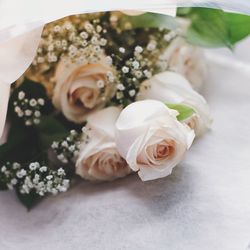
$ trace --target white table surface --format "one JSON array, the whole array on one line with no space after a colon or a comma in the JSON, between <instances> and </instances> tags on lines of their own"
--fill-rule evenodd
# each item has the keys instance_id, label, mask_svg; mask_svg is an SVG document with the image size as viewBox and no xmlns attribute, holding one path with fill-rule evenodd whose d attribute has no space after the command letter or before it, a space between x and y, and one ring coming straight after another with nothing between
<instances>
[{"instance_id":1,"label":"white table surface","mask_svg":"<svg viewBox=\"0 0 250 250\"><path fill-rule=\"evenodd\" d=\"M29 213L17 200L12 192L0 192L0 250L51 250L86 250L141 250L245 250L250 242L250 74L231 68L216 65L212 63L210 75L204 93L211 107L214 119L213 130L196 142L183 163L178 166L170 177L156 181L142 183L136 175L110 183L98 184L82 183L65 194L47 199ZM236 58L250 62L250 40L242 43L235 53ZM229 54L228 50L222 53Z\"/></svg>"}]
</instances>

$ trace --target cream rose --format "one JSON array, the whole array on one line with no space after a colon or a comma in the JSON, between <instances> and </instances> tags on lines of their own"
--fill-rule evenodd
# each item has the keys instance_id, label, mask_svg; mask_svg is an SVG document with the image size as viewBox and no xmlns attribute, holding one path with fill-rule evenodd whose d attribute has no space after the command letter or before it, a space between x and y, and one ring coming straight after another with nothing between
<instances>
[{"instance_id":1,"label":"cream rose","mask_svg":"<svg viewBox=\"0 0 250 250\"><path fill-rule=\"evenodd\" d=\"M114 127L117 117L119 116L120 108L110 107L92 114L88 119L87 127L90 129L89 136L89 142L81 146L80 154L76 164L76 173L82 177L89 180L109 181L118 178L124 177L132 172L131 171L126 162L120 155L117 149L115 141L115 127Z\"/></svg>"},{"instance_id":2,"label":"cream rose","mask_svg":"<svg viewBox=\"0 0 250 250\"><path fill-rule=\"evenodd\" d=\"M187 150L192 144L194 137L194 132L187 126L177 121L176 116L177 112L168 108L161 102L153 100L146 100L132 103L122 111L116 123L116 141L118 150L121 155L127 162L130 167L134 171L138 171L140 178L144 181L151 180L164 177L171 174L172 170L183 158Z\"/></svg>"},{"instance_id":3,"label":"cream rose","mask_svg":"<svg viewBox=\"0 0 250 250\"><path fill-rule=\"evenodd\" d=\"M207 67L205 58L203 53L201 49L197 47L193 46L189 44L182 38L179 37L172 41L172 42L165 51L161 57L161 61L162 60L166 62L169 70L182 74L186 78L188 79L192 86L195 90L199 90L203 84L206 78L207 72Z\"/></svg>"},{"instance_id":4,"label":"cream rose","mask_svg":"<svg viewBox=\"0 0 250 250\"><path fill-rule=\"evenodd\" d=\"M208 130L211 126L212 121L208 105L206 101L200 94L193 90L188 81L181 75L170 71L167 71L156 75L142 83L140 91L138 96L138 100L151 99L162 101L162 102L172 104L184 104L194 109L196 113L192 116L184 121L187 124L195 131L196 136L200 136Z\"/></svg>"},{"instance_id":5,"label":"cream rose","mask_svg":"<svg viewBox=\"0 0 250 250\"><path fill-rule=\"evenodd\" d=\"M88 115L94 111L103 107L108 99L112 96L113 92L113 88L112 84L108 81L107 74L112 74L112 70L103 60L96 63L86 64L79 65L62 61L58 65L55 76L56 81L56 85L54 90L53 99L53 103L57 109L61 110L67 119L76 123L81 123L86 120L86 115Z\"/></svg>"}]
</instances>

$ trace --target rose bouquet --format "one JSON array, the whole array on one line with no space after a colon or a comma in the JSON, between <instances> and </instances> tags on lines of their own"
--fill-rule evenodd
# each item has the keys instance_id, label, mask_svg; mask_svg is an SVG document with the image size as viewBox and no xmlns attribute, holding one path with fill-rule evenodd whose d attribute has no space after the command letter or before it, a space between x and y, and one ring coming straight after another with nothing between
<instances>
[{"instance_id":1,"label":"rose bouquet","mask_svg":"<svg viewBox=\"0 0 250 250\"><path fill-rule=\"evenodd\" d=\"M120 12L110 12L70 16L45 25L36 56L27 71L13 84L8 111L8 136L6 142L0 146L0 189L14 189L21 202L29 208L48 194L56 194L67 191L71 183L84 179L91 181L111 181L137 172L142 181L154 180L170 175L174 167L180 163L195 139L202 136L211 126L211 116L206 100L198 93L206 79L207 71L206 61L200 46L218 47L225 46L232 48L237 41L249 34L242 28L239 33L235 27L244 21L249 23L249 18L236 14L229 14L219 10L199 9L179 9L177 18L158 14L144 13L137 15Z\"/></svg>"}]
</instances>

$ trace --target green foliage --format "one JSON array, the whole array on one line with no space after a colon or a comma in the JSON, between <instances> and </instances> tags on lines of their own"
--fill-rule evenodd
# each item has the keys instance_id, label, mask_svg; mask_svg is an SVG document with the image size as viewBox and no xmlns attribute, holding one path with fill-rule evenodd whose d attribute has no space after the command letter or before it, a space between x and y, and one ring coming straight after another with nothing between
<instances>
[{"instance_id":1,"label":"green foliage","mask_svg":"<svg viewBox=\"0 0 250 250\"><path fill-rule=\"evenodd\" d=\"M53 142L53 141L57 141L62 139L63 138L68 135L68 131L61 123L51 116L43 116L41 120L41 122L37 127L38 132L39 136L39 140L41 144L41 147L45 149L48 149Z\"/></svg>"},{"instance_id":2,"label":"green foliage","mask_svg":"<svg viewBox=\"0 0 250 250\"><path fill-rule=\"evenodd\" d=\"M240 14L232 13L227 13L221 10L216 9L202 8L180 8L178 11L179 16L187 18L191 20L191 25L187 32L186 37L187 41L195 45L206 47L227 47L231 49L233 48L235 44L246 37L250 34L250 16Z\"/></svg>"},{"instance_id":3,"label":"green foliage","mask_svg":"<svg viewBox=\"0 0 250 250\"><path fill-rule=\"evenodd\" d=\"M179 112L179 116L178 114L177 118L180 122L181 121L185 120L191 116L195 113L194 109L193 109L190 107L186 105L182 104L166 104L168 108L173 109Z\"/></svg>"},{"instance_id":4,"label":"green foliage","mask_svg":"<svg viewBox=\"0 0 250 250\"><path fill-rule=\"evenodd\" d=\"M40 196L34 192L32 192L29 194L21 194L17 189L16 192L17 197L22 204L29 210L30 210L36 205L44 198Z\"/></svg>"},{"instance_id":5,"label":"green foliage","mask_svg":"<svg viewBox=\"0 0 250 250\"><path fill-rule=\"evenodd\" d=\"M40 161L48 163L48 150L53 142L53 141L63 139L68 133L67 128L59 121L55 118L51 112L53 110L46 94L45 88L41 84L35 83L26 79L19 87L14 90L11 96L9 104L8 118L11 125L6 144L0 145L0 167L7 162L17 162L21 164L27 165L27 163L34 161ZM46 104L42 113L41 121L39 125L32 126L28 127L24 125L22 119L18 118L14 110L14 102L17 100L19 91L24 91L27 95L28 98L42 98L45 100ZM38 202L41 198L40 196L34 193L23 195L16 191L19 199L22 203L24 205L29 209ZM0 190L6 190L6 185L0 182ZM51 114L47 115L44 114Z\"/></svg>"},{"instance_id":6,"label":"green foliage","mask_svg":"<svg viewBox=\"0 0 250 250\"><path fill-rule=\"evenodd\" d=\"M122 29L128 29L147 28L163 28L168 29L170 30L175 29L178 27L178 23L176 21L173 17L161 14L151 13L147 13L142 15L134 16L130 16L124 15L120 20L120 25Z\"/></svg>"}]
</instances>

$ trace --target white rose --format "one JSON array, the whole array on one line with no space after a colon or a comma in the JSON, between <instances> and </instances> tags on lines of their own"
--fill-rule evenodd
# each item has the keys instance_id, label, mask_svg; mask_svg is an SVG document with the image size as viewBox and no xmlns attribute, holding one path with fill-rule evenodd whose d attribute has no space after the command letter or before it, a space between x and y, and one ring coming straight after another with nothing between
<instances>
[{"instance_id":1,"label":"white rose","mask_svg":"<svg viewBox=\"0 0 250 250\"><path fill-rule=\"evenodd\" d=\"M205 58L202 49L196 47L189 44L182 38L178 37L172 41L161 57L162 60L166 62L168 66L168 70L176 72L181 74L188 79L192 86L195 90L199 90L203 84L206 78L207 74L207 67Z\"/></svg>"},{"instance_id":2,"label":"white rose","mask_svg":"<svg viewBox=\"0 0 250 250\"><path fill-rule=\"evenodd\" d=\"M112 72L112 70L103 60L96 63L77 65L79 64L69 63L62 61L59 64L57 68L55 77L56 81L56 85L54 90L53 99L53 103L57 109L61 110L67 119L76 123L81 123L85 120L87 115L103 107L108 99L112 96L113 92L113 88L112 83L108 82L107 75L108 72Z\"/></svg>"},{"instance_id":3,"label":"white rose","mask_svg":"<svg viewBox=\"0 0 250 250\"><path fill-rule=\"evenodd\" d=\"M109 181L118 178L124 177L132 172L131 171L126 162L120 155L117 149L115 141L115 124L116 120L120 113L120 109L115 107L110 107L94 113L88 118L88 122L87 126L90 130L89 135L89 140L86 144L82 144L80 152L79 157L76 164L76 173L82 177L89 180Z\"/></svg>"},{"instance_id":4,"label":"white rose","mask_svg":"<svg viewBox=\"0 0 250 250\"><path fill-rule=\"evenodd\" d=\"M132 103L122 111L116 123L116 139L117 147L121 156L125 159L132 170L137 171L140 177L143 181L151 180L164 177L171 174L172 170L183 158L187 150L192 144L194 137L194 132L187 126L177 121L176 116L177 112L168 108L161 102L153 100L146 100Z\"/></svg>"},{"instance_id":5,"label":"white rose","mask_svg":"<svg viewBox=\"0 0 250 250\"><path fill-rule=\"evenodd\" d=\"M184 122L190 126L195 132L196 136L200 136L208 130L211 126L212 121L209 108L207 103L205 99L191 87L188 81L181 75L170 71L167 71L156 75L142 83L140 91L138 97L139 100L149 99L153 99L161 101L165 103L174 104L185 104L193 108L196 113L192 116L186 120Z\"/></svg>"}]
</instances>

